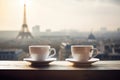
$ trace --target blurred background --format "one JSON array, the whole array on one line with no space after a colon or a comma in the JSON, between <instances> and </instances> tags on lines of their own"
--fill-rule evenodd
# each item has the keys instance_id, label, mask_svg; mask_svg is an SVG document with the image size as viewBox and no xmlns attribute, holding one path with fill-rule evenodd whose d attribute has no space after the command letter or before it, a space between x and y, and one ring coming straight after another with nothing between
<instances>
[{"instance_id":1,"label":"blurred background","mask_svg":"<svg viewBox=\"0 0 120 80\"><path fill-rule=\"evenodd\" d=\"M54 57L57 57L57 60L64 60L67 58L71 57L71 45L77 44L82 45L94 45L94 47L98 48L100 54L96 57L101 59L102 60L120 60L120 29L120 0L27 0L25 4L23 0L0 0L0 60L22 60L26 57L30 57L29 53L28 46L38 44L36 45L41 45L45 44L50 45L56 49L57 53Z\"/></svg>"}]
</instances>

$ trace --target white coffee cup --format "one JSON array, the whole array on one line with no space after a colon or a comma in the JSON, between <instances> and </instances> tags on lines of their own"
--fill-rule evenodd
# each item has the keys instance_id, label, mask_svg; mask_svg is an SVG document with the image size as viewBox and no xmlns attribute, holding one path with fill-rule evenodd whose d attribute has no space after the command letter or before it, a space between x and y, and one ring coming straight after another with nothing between
<instances>
[{"instance_id":1,"label":"white coffee cup","mask_svg":"<svg viewBox=\"0 0 120 80\"><path fill-rule=\"evenodd\" d=\"M91 58L95 57L97 55L97 49L92 46L94 45L72 45L71 47L71 51L73 59L75 59L77 61L85 62L89 60ZM96 53L94 53L95 51ZM93 54L94 54L94 55L93 56Z\"/></svg>"},{"instance_id":2,"label":"white coffee cup","mask_svg":"<svg viewBox=\"0 0 120 80\"><path fill-rule=\"evenodd\" d=\"M49 45L32 45L30 46L29 47L29 51L31 58L36 59L34 60L39 60L44 61L45 59L53 57L56 53L56 51L53 47L52 49ZM51 51L53 51L52 55L51 52Z\"/></svg>"}]
</instances>

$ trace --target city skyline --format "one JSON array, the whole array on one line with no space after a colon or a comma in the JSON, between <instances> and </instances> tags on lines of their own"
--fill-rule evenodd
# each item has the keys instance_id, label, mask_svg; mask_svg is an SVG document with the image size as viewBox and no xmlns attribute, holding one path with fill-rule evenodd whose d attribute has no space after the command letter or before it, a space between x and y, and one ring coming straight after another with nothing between
<instances>
[{"instance_id":1,"label":"city skyline","mask_svg":"<svg viewBox=\"0 0 120 80\"><path fill-rule=\"evenodd\" d=\"M120 27L120 15L119 17L120 11L120 1L116 0L59 0L36 0L31 0L30 3L27 8L27 21L29 29L31 30L34 25L40 25L41 27L40 26L41 31L45 31L46 29L50 29L54 31L64 30L74 30L85 31L89 31L93 30L94 31L98 30L102 27L106 27L109 30L115 30ZM0 0L0 14L1 12L0 19L0 30L20 30L23 22L23 6L21 2L21 0Z\"/></svg>"}]
</instances>

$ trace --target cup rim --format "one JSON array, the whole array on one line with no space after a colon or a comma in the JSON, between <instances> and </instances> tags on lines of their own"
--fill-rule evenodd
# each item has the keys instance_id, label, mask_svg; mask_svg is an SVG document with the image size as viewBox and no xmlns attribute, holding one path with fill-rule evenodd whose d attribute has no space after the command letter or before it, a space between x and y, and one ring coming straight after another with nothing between
<instances>
[{"instance_id":1,"label":"cup rim","mask_svg":"<svg viewBox=\"0 0 120 80\"><path fill-rule=\"evenodd\" d=\"M71 47L93 47L93 45L71 45Z\"/></svg>"},{"instance_id":2,"label":"cup rim","mask_svg":"<svg viewBox=\"0 0 120 80\"><path fill-rule=\"evenodd\" d=\"M29 48L32 47L50 47L50 45L30 45Z\"/></svg>"}]
</instances>

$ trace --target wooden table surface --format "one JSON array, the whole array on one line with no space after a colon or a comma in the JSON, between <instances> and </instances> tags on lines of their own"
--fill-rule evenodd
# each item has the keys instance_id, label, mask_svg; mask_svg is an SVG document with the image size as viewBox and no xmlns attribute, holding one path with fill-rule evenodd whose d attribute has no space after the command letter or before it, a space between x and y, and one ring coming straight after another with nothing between
<instances>
[{"instance_id":1,"label":"wooden table surface","mask_svg":"<svg viewBox=\"0 0 120 80\"><path fill-rule=\"evenodd\" d=\"M10 79L15 80L120 80L120 61L99 61L94 63L90 66L74 66L73 63L65 61L54 61L49 64L49 66L45 66L35 67L31 66L31 63L26 61L0 61L0 77L3 78L2 80L6 79L7 80L7 79L12 80Z\"/></svg>"}]
</instances>

